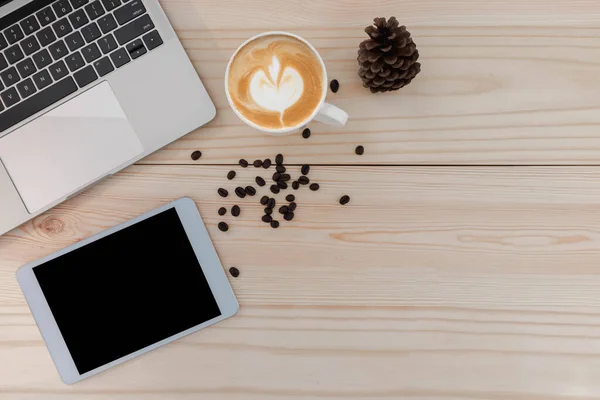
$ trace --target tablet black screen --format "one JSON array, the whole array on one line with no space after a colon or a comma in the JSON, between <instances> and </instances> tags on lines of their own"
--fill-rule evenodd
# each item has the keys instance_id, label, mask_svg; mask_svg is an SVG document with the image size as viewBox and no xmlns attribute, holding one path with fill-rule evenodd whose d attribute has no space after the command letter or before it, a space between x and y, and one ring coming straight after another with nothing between
<instances>
[{"instance_id":1,"label":"tablet black screen","mask_svg":"<svg viewBox=\"0 0 600 400\"><path fill-rule=\"evenodd\" d=\"M221 315L220 311L180 220L176 210L172 208L69 253L34 268L34 272L80 375Z\"/></svg>"}]
</instances>

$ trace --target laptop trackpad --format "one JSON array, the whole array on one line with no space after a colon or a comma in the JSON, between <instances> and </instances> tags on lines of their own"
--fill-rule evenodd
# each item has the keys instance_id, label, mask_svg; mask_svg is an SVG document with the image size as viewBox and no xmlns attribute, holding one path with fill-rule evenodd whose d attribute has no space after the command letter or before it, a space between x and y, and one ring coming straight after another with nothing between
<instances>
[{"instance_id":1,"label":"laptop trackpad","mask_svg":"<svg viewBox=\"0 0 600 400\"><path fill-rule=\"evenodd\" d=\"M43 115L26 125L0 139L0 156L29 213L33 213L82 189L89 184L100 179L143 152L143 147L128 121L108 82L104 82Z\"/></svg>"}]
</instances>

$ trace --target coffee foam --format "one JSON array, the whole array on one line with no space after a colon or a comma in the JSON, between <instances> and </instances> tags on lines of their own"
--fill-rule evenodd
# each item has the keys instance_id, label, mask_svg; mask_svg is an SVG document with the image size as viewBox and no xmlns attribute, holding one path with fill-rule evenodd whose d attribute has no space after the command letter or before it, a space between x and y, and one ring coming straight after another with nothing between
<instances>
[{"instance_id":1,"label":"coffee foam","mask_svg":"<svg viewBox=\"0 0 600 400\"><path fill-rule=\"evenodd\" d=\"M256 39L245 45L237 54L231 64L228 79L228 89L230 98L234 106L246 119L266 129L278 129L298 126L309 118L320 103L323 91L324 77L321 62L309 46L296 38L284 35L273 35Z\"/></svg>"}]
</instances>

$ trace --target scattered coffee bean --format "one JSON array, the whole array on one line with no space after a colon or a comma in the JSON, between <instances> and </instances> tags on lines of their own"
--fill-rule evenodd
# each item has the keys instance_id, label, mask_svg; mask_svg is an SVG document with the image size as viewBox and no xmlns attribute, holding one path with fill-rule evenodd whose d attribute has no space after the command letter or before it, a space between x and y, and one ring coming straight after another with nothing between
<instances>
[{"instance_id":1,"label":"scattered coffee bean","mask_svg":"<svg viewBox=\"0 0 600 400\"><path fill-rule=\"evenodd\" d=\"M218 227L222 232L227 232L229 229L229 227L227 223L223 222L219 222Z\"/></svg>"},{"instance_id":2,"label":"scattered coffee bean","mask_svg":"<svg viewBox=\"0 0 600 400\"><path fill-rule=\"evenodd\" d=\"M330 83L330 88L333 93L337 93L339 89L339 82L335 79L333 79Z\"/></svg>"},{"instance_id":3,"label":"scattered coffee bean","mask_svg":"<svg viewBox=\"0 0 600 400\"><path fill-rule=\"evenodd\" d=\"M281 176L281 175L279 172L275 172L272 177L273 181L279 181L279 180Z\"/></svg>"},{"instance_id":4,"label":"scattered coffee bean","mask_svg":"<svg viewBox=\"0 0 600 400\"><path fill-rule=\"evenodd\" d=\"M299 183L303 185L305 185L309 183L310 182L309 178L305 176L301 176L298 180Z\"/></svg>"},{"instance_id":5,"label":"scattered coffee bean","mask_svg":"<svg viewBox=\"0 0 600 400\"><path fill-rule=\"evenodd\" d=\"M290 194L286 196L286 201L291 202L295 201L295 196L292 194Z\"/></svg>"},{"instance_id":6,"label":"scattered coffee bean","mask_svg":"<svg viewBox=\"0 0 600 400\"><path fill-rule=\"evenodd\" d=\"M284 158L282 154L278 154L275 159L277 165L282 165L284 160Z\"/></svg>"},{"instance_id":7,"label":"scattered coffee bean","mask_svg":"<svg viewBox=\"0 0 600 400\"><path fill-rule=\"evenodd\" d=\"M280 192L280 188L276 185L271 185L270 187L270 191L275 194L278 194Z\"/></svg>"},{"instance_id":8,"label":"scattered coffee bean","mask_svg":"<svg viewBox=\"0 0 600 400\"><path fill-rule=\"evenodd\" d=\"M246 193L251 196L257 195L256 194L256 190L255 188L251 186L247 186L245 189Z\"/></svg>"},{"instance_id":9,"label":"scattered coffee bean","mask_svg":"<svg viewBox=\"0 0 600 400\"><path fill-rule=\"evenodd\" d=\"M271 215L263 215L262 220L262 221L266 223L270 223L273 219L272 219Z\"/></svg>"},{"instance_id":10,"label":"scattered coffee bean","mask_svg":"<svg viewBox=\"0 0 600 400\"><path fill-rule=\"evenodd\" d=\"M230 273L232 277L236 278L239 277L240 273L240 271L235 267L231 267L229 270Z\"/></svg>"},{"instance_id":11,"label":"scattered coffee bean","mask_svg":"<svg viewBox=\"0 0 600 400\"><path fill-rule=\"evenodd\" d=\"M286 182L290 180L291 178L290 174L281 174L280 179L280 181Z\"/></svg>"},{"instance_id":12,"label":"scattered coffee bean","mask_svg":"<svg viewBox=\"0 0 600 400\"><path fill-rule=\"evenodd\" d=\"M308 139L311 135L311 130L309 128L305 128L302 133L303 138Z\"/></svg>"},{"instance_id":13,"label":"scattered coffee bean","mask_svg":"<svg viewBox=\"0 0 600 400\"><path fill-rule=\"evenodd\" d=\"M295 202L291 202L288 207L289 211L294 212L297 206L297 204Z\"/></svg>"},{"instance_id":14,"label":"scattered coffee bean","mask_svg":"<svg viewBox=\"0 0 600 400\"><path fill-rule=\"evenodd\" d=\"M238 217L240 215L241 211L240 207L238 205L234 205L231 210L231 213L234 217Z\"/></svg>"},{"instance_id":15,"label":"scattered coffee bean","mask_svg":"<svg viewBox=\"0 0 600 400\"><path fill-rule=\"evenodd\" d=\"M300 185L298 181L294 181L292 184L292 188L295 190L298 190Z\"/></svg>"},{"instance_id":16,"label":"scattered coffee bean","mask_svg":"<svg viewBox=\"0 0 600 400\"><path fill-rule=\"evenodd\" d=\"M281 180L277 182L277 185L279 188L284 190L288 188L288 184L285 181Z\"/></svg>"},{"instance_id":17,"label":"scattered coffee bean","mask_svg":"<svg viewBox=\"0 0 600 400\"><path fill-rule=\"evenodd\" d=\"M258 168L262 166L263 162L262 160L255 160L253 164L254 166L254 167Z\"/></svg>"},{"instance_id":18,"label":"scattered coffee bean","mask_svg":"<svg viewBox=\"0 0 600 400\"><path fill-rule=\"evenodd\" d=\"M281 173L285 173L286 171L286 167L282 165L277 165L276 170L277 172Z\"/></svg>"},{"instance_id":19,"label":"scattered coffee bean","mask_svg":"<svg viewBox=\"0 0 600 400\"><path fill-rule=\"evenodd\" d=\"M364 147L361 145L360 145L356 147L355 152L358 155L363 155L364 153Z\"/></svg>"},{"instance_id":20,"label":"scattered coffee bean","mask_svg":"<svg viewBox=\"0 0 600 400\"><path fill-rule=\"evenodd\" d=\"M246 197L246 193L245 189L241 187L237 187L235 190L236 195L241 198L242 198Z\"/></svg>"},{"instance_id":21,"label":"scattered coffee bean","mask_svg":"<svg viewBox=\"0 0 600 400\"><path fill-rule=\"evenodd\" d=\"M315 191L319 190L320 187L318 183L314 183L309 186L310 190Z\"/></svg>"},{"instance_id":22,"label":"scattered coffee bean","mask_svg":"<svg viewBox=\"0 0 600 400\"><path fill-rule=\"evenodd\" d=\"M248 166L248 161L247 161L244 159L240 159L239 161L239 165L243 168L249 167Z\"/></svg>"},{"instance_id":23,"label":"scattered coffee bean","mask_svg":"<svg viewBox=\"0 0 600 400\"><path fill-rule=\"evenodd\" d=\"M236 175L236 172L232 170L227 174L227 179L230 180L234 179Z\"/></svg>"},{"instance_id":24,"label":"scattered coffee bean","mask_svg":"<svg viewBox=\"0 0 600 400\"><path fill-rule=\"evenodd\" d=\"M266 207L264 210L265 214L267 215L271 215L273 211L273 209Z\"/></svg>"},{"instance_id":25,"label":"scattered coffee bean","mask_svg":"<svg viewBox=\"0 0 600 400\"><path fill-rule=\"evenodd\" d=\"M264 160L262 166L264 167L262 168L268 169L272 164L272 163L271 159L268 158Z\"/></svg>"},{"instance_id":26,"label":"scattered coffee bean","mask_svg":"<svg viewBox=\"0 0 600 400\"><path fill-rule=\"evenodd\" d=\"M222 197L227 197L229 193L228 192L227 190L223 188L219 188L218 190L218 194Z\"/></svg>"},{"instance_id":27,"label":"scattered coffee bean","mask_svg":"<svg viewBox=\"0 0 600 400\"><path fill-rule=\"evenodd\" d=\"M351 198L347 195L345 195L340 198L339 202L341 205L345 205L349 203L350 199Z\"/></svg>"},{"instance_id":28,"label":"scattered coffee bean","mask_svg":"<svg viewBox=\"0 0 600 400\"><path fill-rule=\"evenodd\" d=\"M280 224L279 223L278 221L274 220L270 222L271 227L274 228L278 228Z\"/></svg>"},{"instance_id":29,"label":"scattered coffee bean","mask_svg":"<svg viewBox=\"0 0 600 400\"><path fill-rule=\"evenodd\" d=\"M301 173L304 175L308 175L308 174L310 170L310 166L306 164L301 167Z\"/></svg>"},{"instance_id":30,"label":"scattered coffee bean","mask_svg":"<svg viewBox=\"0 0 600 400\"><path fill-rule=\"evenodd\" d=\"M290 211L288 207L284 205L279 208L279 213L281 214L285 214Z\"/></svg>"},{"instance_id":31,"label":"scattered coffee bean","mask_svg":"<svg viewBox=\"0 0 600 400\"><path fill-rule=\"evenodd\" d=\"M201 151L195 150L197 151L192 152L191 157L191 159L195 161L201 158L202 154Z\"/></svg>"},{"instance_id":32,"label":"scattered coffee bean","mask_svg":"<svg viewBox=\"0 0 600 400\"><path fill-rule=\"evenodd\" d=\"M289 212L284 215L284 219L287 221L291 221L294 217L294 213L293 212Z\"/></svg>"},{"instance_id":33,"label":"scattered coffee bean","mask_svg":"<svg viewBox=\"0 0 600 400\"><path fill-rule=\"evenodd\" d=\"M224 207L221 207L220 209L219 207L218 214L221 216L225 215L227 211L228 210Z\"/></svg>"},{"instance_id":34,"label":"scattered coffee bean","mask_svg":"<svg viewBox=\"0 0 600 400\"><path fill-rule=\"evenodd\" d=\"M276 200L274 198L270 198L267 203L267 207L273 209L274 209L276 204Z\"/></svg>"},{"instance_id":35,"label":"scattered coffee bean","mask_svg":"<svg viewBox=\"0 0 600 400\"><path fill-rule=\"evenodd\" d=\"M266 182L265 181L262 177L258 176L257 176L255 180L258 186L262 187L265 186Z\"/></svg>"},{"instance_id":36,"label":"scattered coffee bean","mask_svg":"<svg viewBox=\"0 0 600 400\"><path fill-rule=\"evenodd\" d=\"M269 199L269 197L265 195L261 198L260 202L262 205L266 205L268 203Z\"/></svg>"}]
</instances>

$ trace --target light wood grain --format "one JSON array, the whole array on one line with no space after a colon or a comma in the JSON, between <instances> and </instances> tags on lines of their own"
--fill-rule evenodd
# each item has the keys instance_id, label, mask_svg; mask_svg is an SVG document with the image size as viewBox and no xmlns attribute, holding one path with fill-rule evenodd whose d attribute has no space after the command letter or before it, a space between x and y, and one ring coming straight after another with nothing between
<instances>
[{"instance_id":1,"label":"light wood grain","mask_svg":"<svg viewBox=\"0 0 600 400\"><path fill-rule=\"evenodd\" d=\"M260 221L259 196L242 200L218 198L216 188L248 183L259 169L243 169L233 183L225 180L225 167L135 166L0 238L0 389L0 399L187 399L470 399L594 399L599 397L600 351L600 172L594 167L447 168L425 167L313 167L310 178L321 183L320 192L296 191L299 205L294 221L275 231ZM70 388L61 384L16 282L15 271L20 265L186 194L195 198L225 267L236 265L243 273L231 282L242 306L238 316ZM225 234L216 229L220 204L242 204L242 215L237 219L225 216L232 229ZM343 208L336 201L345 192L353 201Z\"/></svg>"},{"instance_id":2,"label":"light wood grain","mask_svg":"<svg viewBox=\"0 0 600 400\"><path fill-rule=\"evenodd\" d=\"M191 0L187 2L164 0L163 5L217 106L219 115L212 123L142 161L149 163L195 163L189 157L192 150L201 149L203 154L200 164L233 164L241 157L256 158L276 152L285 147L290 161L298 163L431 164L597 164L600 157L600 93L600 44L598 7L594 1L467 1L449 0L362 2L350 0L332 2L313 0L301 2ZM352 118L345 129L328 127L318 123L310 124L314 135L307 141L298 135L273 139L244 125L229 108L222 85L226 63L236 47L248 37L265 30L288 30L304 36L316 46L325 59L330 77L340 80L341 90L327 99L349 112ZM391 94L373 95L362 87L357 71L356 52L365 35L363 29L374 17L395 15L409 27L420 50L423 71L410 86ZM366 154L359 159L352 154L358 143L366 146Z\"/></svg>"}]
</instances>

